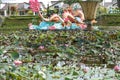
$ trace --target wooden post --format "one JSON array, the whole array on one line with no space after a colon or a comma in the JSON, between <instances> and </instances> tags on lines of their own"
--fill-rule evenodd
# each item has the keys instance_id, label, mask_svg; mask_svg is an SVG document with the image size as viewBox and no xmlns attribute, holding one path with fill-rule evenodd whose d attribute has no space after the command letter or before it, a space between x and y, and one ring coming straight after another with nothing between
<instances>
[{"instance_id":1,"label":"wooden post","mask_svg":"<svg viewBox=\"0 0 120 80\"><path fill-rule=\"evenodd\" d=\"M7 16L7 10L4 10L4 16Z\"/></svg>"}]
</instances>

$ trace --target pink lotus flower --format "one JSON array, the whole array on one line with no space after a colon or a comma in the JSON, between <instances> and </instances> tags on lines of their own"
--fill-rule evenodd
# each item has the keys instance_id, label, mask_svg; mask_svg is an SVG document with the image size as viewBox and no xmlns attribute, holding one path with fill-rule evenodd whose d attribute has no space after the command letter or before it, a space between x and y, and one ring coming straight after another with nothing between
<instances>
[{"instance_id":1,"label":"pink lotus flower","mask_svg":"<svg viewBox=\"0 0 120 80\"><path fill-rule=\"evenodd\" d=\"M83 69L83 72L86 73L89 71L87 69Z\"/></svg>"},{"instance_id":2,"label":"pink lotus flower","mask_svg":"<svg viewBox=\"0 0 120 80\"><path fill-rule=\"evenodd\" d=\"M116 65L114 68L115 71L118 72L120 71L120 66Z\"/></svg>"},{"instance_id":3,"label":"pink lotus flower","mask_svg":"<svg viewBox=\"0 0 120 80\"><path fill-rule=\"evenodd\" d=\"M43 46L39 46L39 48L37 49L44 50L45 47Z\"/></svg>"},{"instance_id":4,"label":"pink lotus flower","mask_svg":"<svg viewBox=\"0 0 120 80\"><path fill-rule=\"evenodd\" d=\"M17 67L18 66L22 64L22 61L16 60L15 59L14 63Z\"/></svg>"},{"instance_id":5,"label":"pink lotus flower","mask_svg":"<svg viewBox=\"0 0 120 80\"><path fill-rule=\"evenodd\" d=\"M67 47L70 45L66 44L64 45Z\"/></svg>"},{"instance_id":6,"label":"pink lotus flower","mask_svg":"<svg viewBox=\"0 0 120 80\"><path fill-rule=\"evenodd\" d=\"M89 67L85 67L82 69L84 73L85 73L89 72L90 68Z\"/></svg>"},{"instance_id":7,"label":"pink lotus flower","mask_svg":"<svg viewBox=\"0 0 120 80\"><path fill-rule=\"evenodd\" d=\"M40 8L40 2L39 4L38 0L29 0L30 8L31 8L33 12L38 12Z\"/></svg>"}]
</instances>

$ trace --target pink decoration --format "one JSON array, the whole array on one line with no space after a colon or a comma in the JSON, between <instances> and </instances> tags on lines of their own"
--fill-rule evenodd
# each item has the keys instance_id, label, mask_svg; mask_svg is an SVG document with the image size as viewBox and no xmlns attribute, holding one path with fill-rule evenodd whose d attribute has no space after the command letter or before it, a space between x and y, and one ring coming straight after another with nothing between
<instances>
[{"instance_id":1,"label":"pink decoration","mask_svg":"<svg viewBox=\"0 0 120 80\"><path fill-rule=\"evenodd\" d=\"M38 12L40 9L40 5L38 1L39 0L29 0L30 5L30 9L31 8L33 12Z\"/></svg>"},{"instance_id":2,"label":"pink decoration","mask_svg":"<svg viewBox=\"0 0 120 80\"><path fill-rule=\"evenodd\" d=\"M55 26L51 26L50 25L49 30L55 30L56 29Z\"/></svg>"},{"instance_id":3,"label":"pink decoration","mask_svg":"<svg viewBox=\"0 0 120 80\"><path fill-rule=\"evenodd\" d=\"M83 29L87 28L87 25L83 24L82 25L81 23L80 28Z\"/></svg>"},{"instance_id":4,"label":"pink decoration","mask_svg":"<svg viewBox=\"0 0 120 80\"><path fill-rule=\"evenodd\" d=\"M64 22L68 22L70 20L68 18L64 18Z\"/></svg>"}]
</instances>

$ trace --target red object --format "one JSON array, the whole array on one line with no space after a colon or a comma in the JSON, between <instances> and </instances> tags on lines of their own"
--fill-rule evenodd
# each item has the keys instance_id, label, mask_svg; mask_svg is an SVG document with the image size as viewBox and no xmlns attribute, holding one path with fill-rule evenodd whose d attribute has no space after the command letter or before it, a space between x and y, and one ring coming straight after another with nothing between
<instances>
[{"instance_id":1,"label":"red object","mask_svg":"<svg viewBox=\"0 0 120 80\"><path fill-rule=\"evenodd\" d=\"M40 2L39 4L38 0L29 0L30 8L33 12L38 12L40 9Z\"/></svg>"}]
</instances>

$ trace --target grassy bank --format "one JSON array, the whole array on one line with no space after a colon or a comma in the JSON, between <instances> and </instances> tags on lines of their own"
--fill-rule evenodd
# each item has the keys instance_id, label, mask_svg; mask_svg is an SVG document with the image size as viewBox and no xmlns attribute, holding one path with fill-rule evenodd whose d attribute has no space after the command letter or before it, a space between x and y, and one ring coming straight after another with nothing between
<instances>
[{"instance_id":1,"label":"grassy bank","mask_svg":"<svg viewBox=\"0 0 120 80\"><path fill-rule=\"evenodd\" d=\"M31 22L34 24L38 24L39 23L38 20L39 22L39 17L35 16L9 16L11 17L6 17L4 22L2 26L0 27L0 31L14 31L28 28L28 23L32 23Z\"/></svg>"},{"instance_id":2,"label":"grassy bank","mask_svg":"<svg viewBox=\"0 0 120 80\"><path fill-rule=\"evenodd\" d=\"M28 29L28 23L32 22L34 24L39 24L40 18L37 16L9 16L11 17L6 17L4 22L2 26L0 27L0 31L4 32L5 31L9 31L7 32L11 31L14 31L19 30ZM93 26L98 26L99 29L106 30L120 30L120 15L115 15L111 14L113 15L103 15L99 17L98 22L98 23Z\"/></svg>"},{"instance_id":3,"label":"grassy bank","mask_svg":"<svg viewBox=\"0 0 120 80\"><path fill-rule=\"evenodd\" d=\"M102 15L98 17L98 25L107 26L120 26L120 15L118 14L104 14L106 15Z\"/></svg>"}]
</instances>

